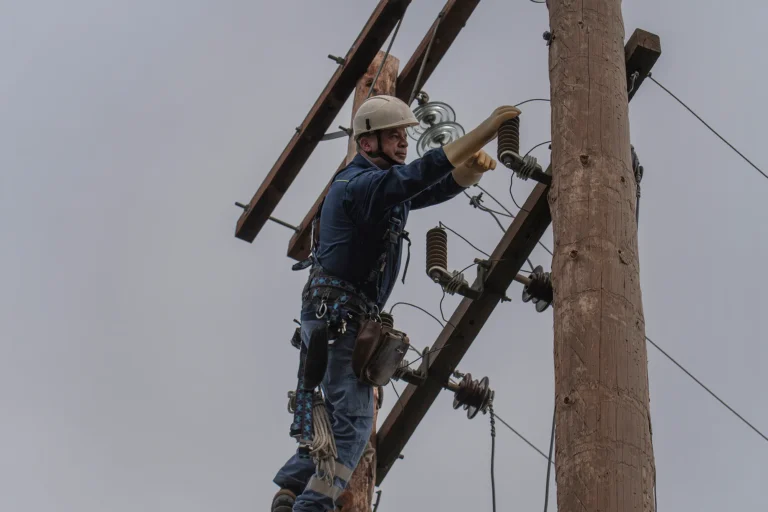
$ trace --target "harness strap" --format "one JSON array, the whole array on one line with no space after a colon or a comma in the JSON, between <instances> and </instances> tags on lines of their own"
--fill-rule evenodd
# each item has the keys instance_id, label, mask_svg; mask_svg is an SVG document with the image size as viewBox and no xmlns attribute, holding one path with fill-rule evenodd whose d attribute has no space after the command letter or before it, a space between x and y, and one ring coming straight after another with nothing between
<instances>
[{"instance_id":1,"label":"harness strap","mask_svg":"<svg viewBox=\"0 0 768 512\"><path fill-rule=\"evenodd\" d=\"M342 304L349 304L359 307L365 313L372 313L376 309L376 304L371 300L353 284L343 279L333 276L323 269L318 265L310 274L304 293L304 299L310 299L316 296L322 296L323 299L337 301ZM331 297L331 291L336 291L335 296Z\"/></svg>"},{"instance_id":2,"label":"harness strap","mask_svg":"<svg viewBox=\"0 0 768 512\"><path fill-rule=\"evenodd\" d=\"M401 282L405 283L410 261L411 240L407 231L398 229L401 223L400 219L392 215L388 220L390 227L385 232L381 252L363 286L374 286L377 300L382 286L382 280L387 263L387 258L390 248L399 244L402 239L408 242L408 252ZM310 258L293 265L293 270L302 270L312 266L319 266L319 260L317 255L320 239L320 217L327 194L321 202L311 223ZM352 175L349 179L333 179L331 186L337 183L349 183L366 171L362 171ZM345 167L334 176L334 178L340 173L348 167ZM365 301L373 304L369 299Z\"/></svg>"},{"instance_id":3,"label":"harness strap","mask_svg":"<svg viewBox=\"0 0 768 512\"><path fill-rule=\"evenodd\" d=\"M407 257L406 262L403 273L402 282L404 285L409 265L411 253L411 241L409 237L409 233L407 231L403 231L401 237L403 240L407 241L408 245L407 250Z\"/></svg>"},{"instance_id":4,"label":"harness strap","mask_svg":"<svg viewBox=\"0 0 768 512\"><path fill-rule=\"evenodd\" d=\"M313 491L330 498L335 502L336 500L343 491L344 490L332 484L313 475L310 479L306 489Z\"/></svg>"},{"instance_id":5,"label":"harness strap","mask_svg":"<svg viewBox=\"0 0 768 512\"><path fill-rule=\"evenodd\" d=\"M336 459L335 464L334 475L339 478L347 482L351 479L354 470L344 465L337 460Z\"/></svg>"}]
</instances>

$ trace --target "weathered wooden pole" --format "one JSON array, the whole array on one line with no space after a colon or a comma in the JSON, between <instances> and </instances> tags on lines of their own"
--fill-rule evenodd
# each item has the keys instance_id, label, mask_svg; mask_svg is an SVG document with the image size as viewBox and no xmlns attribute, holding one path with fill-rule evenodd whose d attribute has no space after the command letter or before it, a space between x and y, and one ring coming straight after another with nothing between
<instances>
[{"instance_id":1,"label":"weathered wooden pole","mask_svg":"<svg viewBox=\"0 0 768 512\"><path fill-rule=\"evenodd\" d=\"M650 428L649 393L644 318L639 276L637 227L634 213L636 185L631 163L628 99L621 0L547 0L550 17L550 69L552 112L552 154L553 184L549 194L555 245L553 262L556 413L556 467L558 511L563 512L646 512L654 510L654 483L655 467Z\"/></svg>"},{"instance_id":2,"label":"weathered wooden pole","mask_svg":"<svg viewBox=\"0 0 768 512\"><path fill-rule=\"evenodd\" d=\"M347 489L337 500L337 509L343 512L370 512L372 508L373 497L376 479L376 460L375 451L362 459L354 472ZM391 55L389 55L375 83L371 96L382 94L394 95L399 68L399 60ZM353 117L366 98L379 68L384 60L385 52L380 51L369 67L365 75L358 81L355 91L352 110ZM371 446L375 449L376 443L376 426L378 411L378 390L375 390L375 399L374 426L370 439ZM346 163L350 162L357 152L355 141L350 137Z\"/></svg>"}]
</instances>

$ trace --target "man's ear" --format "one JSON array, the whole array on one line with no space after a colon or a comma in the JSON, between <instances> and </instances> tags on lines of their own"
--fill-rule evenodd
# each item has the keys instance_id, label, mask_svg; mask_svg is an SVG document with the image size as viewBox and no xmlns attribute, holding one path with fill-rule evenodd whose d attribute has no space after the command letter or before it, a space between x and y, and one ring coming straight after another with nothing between
<instances>
[{"instance_id":1,"label":"man's ear","mask_svg":"<svg viewBox=\"0 0 768 512\"><path fill-rule=\"evenodd\" d=\"M370 152L372 149L372 144L369 137L365 135L359 138L357 144L359 148L366 152Z\"/></svg>"}]
</instances>

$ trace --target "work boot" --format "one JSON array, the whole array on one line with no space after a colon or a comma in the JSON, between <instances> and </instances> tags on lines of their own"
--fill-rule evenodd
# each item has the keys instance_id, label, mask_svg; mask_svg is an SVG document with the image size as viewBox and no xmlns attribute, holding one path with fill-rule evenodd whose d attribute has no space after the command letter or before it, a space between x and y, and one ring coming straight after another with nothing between
<instances>
[{"instance_id":1,"label":"work boot","mask_svg":"<svg viewBox=\"0 0 768 512\"><path fill-rule=\"evenodd\" d=\"M292 491L285 489L281 489L276 494L272 501L271 512L291 512L296 498L296 496Z\"/></svg>"}]
</instances>

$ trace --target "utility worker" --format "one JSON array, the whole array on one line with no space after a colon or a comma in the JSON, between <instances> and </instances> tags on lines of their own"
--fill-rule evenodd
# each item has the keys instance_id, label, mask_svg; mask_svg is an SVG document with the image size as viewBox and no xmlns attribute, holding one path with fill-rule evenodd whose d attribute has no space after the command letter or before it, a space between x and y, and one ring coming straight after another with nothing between
<instances>
[{"instance_id":1,"label":"utility worker","mask_svg":"<svg viewBox=\"0 0 768 512\"><path fill-rule=\"evenodd\" d=\"M374 413L373 388L357 379L352 369L352 355L361 315L376 315L384 308L400 272L402 246L408 235L404 229L410 211L442 203L458 195L466 188L479 182L484 172L495 168L496 163L482 148L495 138L501 123L520 115L518 108L507 106L498 108L476 128L454 142L425 153L423 157L405 165L408 145L405 127L419 124L408 105L392 96L379 95L367 99L359 108L353 120L353 133L359 152L347 167L337 173L318 212L313 229L313 250L309 260L293 269L312 267L302 296L301 339L306 350L315 330L328 327L327 364L321 369L322 387L335 441L336 453L333 475L320 478L308 450L300 448L277 473L273 481L280 487L272 502L271 512L318 512L334 510L336 498L342 493L364 452L372 430Z\"/></svg>"}]
</instances>

